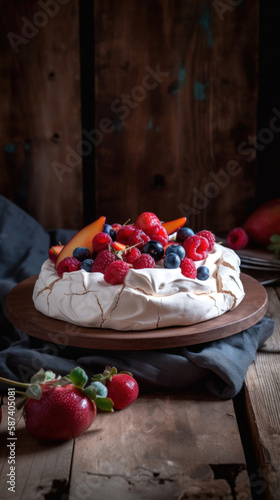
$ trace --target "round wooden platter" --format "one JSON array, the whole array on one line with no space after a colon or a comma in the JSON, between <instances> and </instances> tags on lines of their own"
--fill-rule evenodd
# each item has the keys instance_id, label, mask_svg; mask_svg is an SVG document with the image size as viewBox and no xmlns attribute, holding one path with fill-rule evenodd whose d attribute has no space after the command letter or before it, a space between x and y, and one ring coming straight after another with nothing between
<instances>
[{"instance_id":1,"label":"round wooden platter","mask_svg":"<svg viewBox=\"0 0 280 500\"><path fill-rule=\"evenodd\" d=\"M37 276L31 277L16 285L8 295L6 304L7 316L13 325L29 335L57 344L75 346L86 348L108 350L137 350L158 349L192 345L228 337L252 326L261 320L267 310L267 294L263 286L253 278L245 274L241 274L246 296L237 308L218 317L204 322L188 326L169 327L146 331L120 331L109 329L105 329L81 327L73 324L47 317L35 309L32 299L33 289Z\"/></svg>"}]
</instances>

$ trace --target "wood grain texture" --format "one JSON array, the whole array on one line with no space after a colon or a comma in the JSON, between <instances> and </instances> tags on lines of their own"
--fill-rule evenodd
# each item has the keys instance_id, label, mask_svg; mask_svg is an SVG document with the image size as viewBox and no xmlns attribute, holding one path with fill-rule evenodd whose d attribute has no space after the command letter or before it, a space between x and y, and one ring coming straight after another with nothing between
<instances>
[{"instance_id":1,"label":"wood grain texture","mask_svg":"<svg viewBox=\"0 0 280 500\"><path fill-rule=\"evenodd\" d=\"M208 227L217 232L240 225L246 217L250 200L255 194L256 163L238 152L238 145L256 132L258 13L258 3L251 0L229 11L222 22L211 0L185 2L181 0L152 2L145 0L140 3L123 1L116 2L96 0L96 126L100 131L102 119L107 118L112 122L113 131L103 134L96 150L97 186L97 213L108 215L108 221L124 222L130 217L133 221L140 212L148 210L155 211L162 220L169 220L186 214L195 230ZM157 67L167 74L157 81L151 76L147 82L156 88L145 90L145 76ZM231 160L238 162L234 175L223 173ZM114 191L107 186L109 178ZM216 181L218 172L221 180Z\"/></svg>"},{"instance_id":2,"label":"wood grain texture","mask_svg":"<svg viewBox=\"0 0 280 500\"><path fill-rule=\"evenodd\" d=\"M269 289L269 306L268 315L276 319L276 325L273 335L266 342L259 352L255 361L249 368L245 383L247 410L249 422L256 452L257 453L261 476L264 478L265 483L263 489L269 499L278 500L280 491L280 389L279 384L280 362L280 335L279 328L280 288L275 289Z\"/></svg>"},{"instance_id":3,"label":"wood grain texture","mask_svg":"<svg viewBox=\"0 0 280 500\"><path fill-rule=\"evenodd\" d=\"M108 500L112 498L135 500L142 498L154 500L208 498L220 498L229 500L235 488L236 498L250 499L250 490L246 476L244 457L231 401L219 401L198 392L193 393L161 394L143 395L124 410L110 414L99 414L89 432L76 439L71 479L70 498L81 499L91 494L95 500ZM224 475L220 475L224 466Z\"/></svg>"},{"instance_id":4,"label":"wood grain texture","mask_svg":"<svg viewBox=\"0 0 280 500\"><path fill-rule=\"evenodd\" d=\"M25 0L21 2L12 0L7 3L2 1L0 54L2 90L0 111L1 119L0 149L1 156L0 192L22 207L38 220L46 228L62 227L69 228L77 228L82 226L82 170L81 161L78 156L69 161L67 147L72 148L75 152L81 136L80 106L78 0L71 0L65 5L57 5L58 11L54 16L43 12L36 0ZM23 42L18 44L13 35L22 37ZM25 36L27 23L29 38ZM61 166L54 166L54 162L58 162Z\"/></svg>"},{"instance_id":5,"label":"wood grain texture","mask_svg":"<svg viewBox=\"0 0 280 500\"><path fill-rule=\"evenodd\" d=\"M246 275L242 275L242 279L246 296L237 308L211 320L185 327L179 326L140 331L121 331L103 328L102 329L81 327L62 321L47 317L35 309L32 298L36 277L28 278L15 287L8 296L6 304L7 317L13 325L32 336L48 341L55 339L57 343L95 349L138 350L166 348L196 344L227 337L244 330L257 323L264 315L267 309L267 297L265 289L254 279Z\"/></svg>"},{"instance_id":6,"label":"wood grain texture","mask_svg":"<svg viewBox=\"0 0 280 500\"><path fill-rule=\"evenodd\" d=\"M64 493L66 498L67 487L68 489L74 440L60 443L40 443L27 434L25 427L24 420L21 414L23 412L16 411L15 455L16 457L16 484L15 493L8 491L7 479L7 475L10 471L10 466L8 463L8 457L7 444L12 441L6 440L9 436L7 433L7 396L4 400L2 424L0 430L0 442L1 446L0 463L0 500L6 500L13 497L16 500L44 500L47 498L63 498Z\"/></svg>"}]
</instances>

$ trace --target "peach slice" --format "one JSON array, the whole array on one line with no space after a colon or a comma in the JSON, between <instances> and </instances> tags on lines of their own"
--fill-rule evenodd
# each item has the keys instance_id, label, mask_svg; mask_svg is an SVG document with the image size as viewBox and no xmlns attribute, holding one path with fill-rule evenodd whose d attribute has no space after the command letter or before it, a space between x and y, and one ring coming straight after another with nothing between
<instances>
[{"instance_id":1,"label":"peach slice","mask_svg":"<svg viewBox=\"0 0 280 500\"><path fill-rule=\"evenodd\" d=\"M172 234L173 233L182 227L186 222L186 217L184 217L171 221L163 223L162 224L162 225L165 229L166 230L168 235Z\"/></svg>"},{"instance_id":2,"label":"peach slice","mask_svg":"<svg viewBox=\"0 0 280 500\"><path fill-rule=\"evenodd\" d=\"M67 257L72 257L73 250L78 247L83 247L88 248L92 253L92 239L97 233L102 232L104 224L106 220L106 217L102 216L92 223L86 226L73 236L71 240L66 244L60 253L58 257L55 265L55 269L62 260Z\"/></svg>"}]
</instances>

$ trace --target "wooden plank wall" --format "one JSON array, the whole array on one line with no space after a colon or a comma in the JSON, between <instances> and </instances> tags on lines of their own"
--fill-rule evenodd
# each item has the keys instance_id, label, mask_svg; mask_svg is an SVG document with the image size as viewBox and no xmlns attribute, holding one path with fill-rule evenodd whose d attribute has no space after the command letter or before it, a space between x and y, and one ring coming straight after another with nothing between
<instances>
[{"instance_id":1,"label":"wooden plank wall","mask_svg":"<svg viewBox=\"0 0 280 500\"><path fill-rule=\"evenodd\" d=\"M96 183L95 202L97 215L106 215L108 222L132 220L143 210L155 211L163 221L186 215L194 229L209 228L217 232L226 230L242 223L248 212L256 190L256 160L250 161L244 152L249 135L256 135L257 93L258 2L250 0L221 11L217 6L222 4L211 0L143 0L139 2L128 0L95 0L96 88L96 119L93 137L96 144ZM82 219L82 172L77 151L81 133L80 110L78 20L78 0L70 0L59 7L59 11L28 43L19 45L19 53L15 53L7 37L8 32L21 33L23 16L32 20L39 3L32 0L1 2L3 11L0 48L1 56L2 97L0 110L1 170L0 179L1 193L21 204L45 227L80 227ZM71 167L66 163L67 145L76 154ZM52 167L54 160L62 165L62 182Z\"/></svg>"}]
</instances>

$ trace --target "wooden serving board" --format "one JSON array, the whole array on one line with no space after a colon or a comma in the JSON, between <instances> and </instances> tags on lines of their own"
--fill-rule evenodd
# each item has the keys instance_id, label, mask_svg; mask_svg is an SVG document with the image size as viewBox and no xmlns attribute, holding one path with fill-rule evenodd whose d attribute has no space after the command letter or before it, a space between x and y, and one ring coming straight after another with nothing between
<instances>
[{"instance_id":1,"label":"wooden serving board","mask_svg":"<svg viewBox=\"0 0 280 500\"><path fill-rule=\"evenodd\" d=\"M188 326L181 326L162 328L146 331L120 331L109 329L90 328L82 327L73 324L47 317L35 309L32 299L33 289L37 276L33 276L16 285L8 295L6 305L7 316L13 325L29 335L54 343L95 349L118 350L142 350L168 348L191 345L224 338L239 332L254 325L265 315L267 308L267 294L263 286L253 278L245 274L241 274L246 296L237 308L211 320Z\"/></svg>"}]
</instances>

